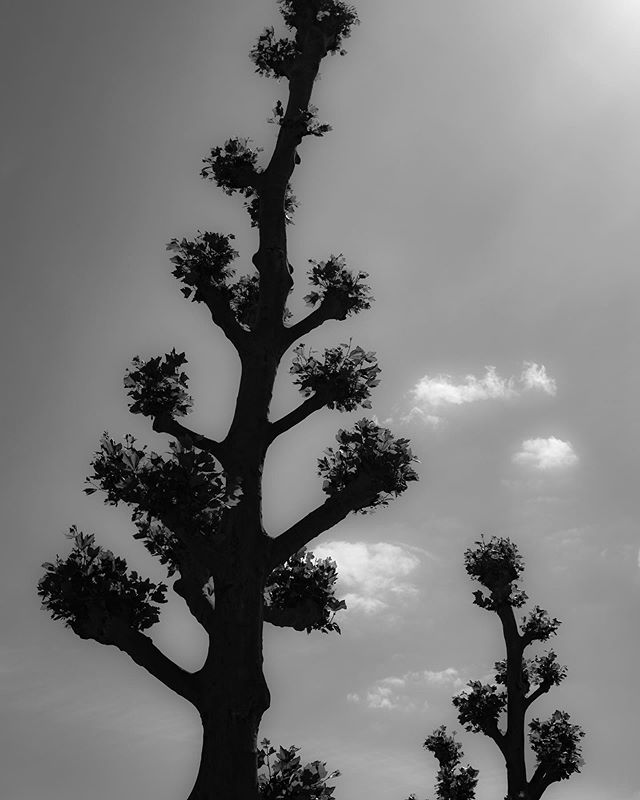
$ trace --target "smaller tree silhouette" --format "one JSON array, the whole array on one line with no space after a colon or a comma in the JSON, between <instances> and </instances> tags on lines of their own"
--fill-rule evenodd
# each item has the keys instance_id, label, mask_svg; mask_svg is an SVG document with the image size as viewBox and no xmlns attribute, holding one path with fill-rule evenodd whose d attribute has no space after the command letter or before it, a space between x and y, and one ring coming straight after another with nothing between
<instances>
[{"instance_id":1,"label":"smaller tree silhouette","mask_svg":"<svg viewBox=\"0 0 640 800\"><path fill-rule=\"evenodd\" d=\"M258 766L262 771L258 777L259 800L333 800L334 787L327 785L328 781L340 775L338 770L329 773L326 768L326 763L317 760L302 766L301 760L298 754L300 748L293 745L287 748L281 747L277 750L273 747L268 739L263 739L258 754Z\"/></svg>"},{"instance_id":2,"label":"smaller tree silhouette","mask_svg":"<svg viewBox=\"0 0 640 800\"><path fill-rule=\"evenodd\" d=\"M482 733L494 741L505 759L508 795L504 800L538 800L552 783L567 779L583 765L580 743L584 733L578 725L572 724L568 713L557 710L545 721L535 718L529 722L529 742L537 763L529 780L525 758L525 718L530 705L567 677L567 668L558 664L553 649L528 659L524 657L525 649L535 642L545 642L556 633L561 622L537 605L517 624L514 609L523 607L528 597L517 584L525 566L516 546L507 538L492 537L486 542L483 537L465 552L465 571L486 589L474 592L474 603L484 609L495 612L500 619L506 648L506 658L495 663L495 680L487 685L473 679L452 701L457 710L459 723L468 731ZM437 800L474 800L478 772L472 768L459 766L463 756L461 745L441 726L425 740L424 747L433 753L439 764L436 787Z\"/></svg>"}]
</instances>

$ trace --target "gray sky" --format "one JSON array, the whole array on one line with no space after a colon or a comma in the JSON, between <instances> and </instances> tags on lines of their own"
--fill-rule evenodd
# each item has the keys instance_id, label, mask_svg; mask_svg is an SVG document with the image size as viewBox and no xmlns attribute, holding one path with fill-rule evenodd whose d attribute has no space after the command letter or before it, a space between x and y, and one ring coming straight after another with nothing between
<instances>
[{"instance_id":1,"label":"gray sky","mask_svg":"<svg viewBox=\"0 0 640 800\"><path fill-rule=\"evenodd\" d=\"M348 340L377 351L383 372L372 411L399 435L409 436L420 461L421 482L376 516L351 517L320 539L318 550L336 556L350 608L342 617L343 637L267 629L264 656L274 704L263 720L262 734L340 769L339 800L389 800L432 793L434 763L420 745L432 728L456 722L450 698L466 680L484 677L503 652L495 617L474 606L462 554L481 533L511 536L526 558L525 586L531 598L564 622L554 646L570 677L534 709L540 717L563 707L587 730L584 773L548 791L549 800L639 800L640 766L637 758L638 570L638 253L640 249L640 5L632 0L359 1L362 24L347 43L348 57L325 61L313 100L335 130L323 139L304 142L294 188L301 204L290 232L290 257L299 279L291 309L302 314L306 260L343 252L351 266L368 271L377 301L371 311L341 325L333 322L306 342L326 346ZM196 177L203 154L232 135L251 136L268 151L275 129L264 121L286 87L253 74L247 53L263 27L277 20L271 0L20 1L4 4L2 106L6 111L0 145L4 235L2 469L4 551L0 579L0 786L5 800L107 800L134 797L174 800L188 794L200 753L196 714L117 651L81 641L41 611L35 592L41 562L67 550L63 532L74 522L156 580L163 572L131 538L127 514L82 495L83 479L102 430L133 434L157 448L164 442L127 410L121 379L131 357L185 349L197 405L192 424L221 436L229 419L238 373L235 356L200 308L183 302L163 248L168 239L204 229L235 233L246 266L257 241L239 202ZM360 416L325 411L279 442L267 463L265 521L275 535L322 498L314 462L336 433ZM153 637L186 667L196 668L205 646L196 625L173 599ZM492 742L464 733L465 755L481 771L478 798L488 800L504 793L504 773ZM296 403L285 365L273 412Z\"/></svg>"}]
</instances>

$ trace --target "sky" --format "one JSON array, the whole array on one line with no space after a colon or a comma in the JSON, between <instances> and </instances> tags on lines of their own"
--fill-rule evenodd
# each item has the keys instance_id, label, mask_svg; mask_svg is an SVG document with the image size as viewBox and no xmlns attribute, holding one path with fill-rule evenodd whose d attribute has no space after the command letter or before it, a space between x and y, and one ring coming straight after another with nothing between
<instances>
[{"instance_id":1,"label":"sky","mask_svg":"<svg viewBox=\"0 0 640 800\"><path fill-rule=\"evenodd\" d=\"M436 764L420 745L442 723L459 730L450 698L471 679L488 677L504 648L495 616L474 606L462 555L482 534L512 537L526 560L523 584L530 597L564 622L553 645L569 678L533 707L539 717L564 708L586 731L583 772L547 791L548 800L639 800L637 685L639 572L637 366L640 229L640 8L634 0L395 0L358 0L361 23L347 43L348 56L326 59L313 94L320 118L335 128L327 137L304 141L293 187L300 204L288 236L296 286L290 310L302 315L307 261L342 252L352 268L368 271L376 302L369 312L325 326L304 341L317 348L350 341L376 351L383 371L371 413L397 435L411 438L421 481L376 515L352 516L317 540L315 553L334 557L339 565L342 637L269 628L265 633L265 670L273 698L260 734L338 769L337 800L390 800L431 796ZM167 441L128 411L121 378L132 357L186 351L196 407L188 423L213 437L225 435L239 375L235 354L201 309L184 301L171 274L164 243L202 229L236 234L241 272L248 268L257 240L240 203L198 177L202 157L231 136L249 136L268 153L276 130L265 121L287 87L256 75L246 54L265 25L279 24L272 0L61 0L4 4L2 106L7 112L0 137L3 241L2 338L2 558L0 567L0 794L4 800L108 800L132 797L172 800L188 796L199 760L200 728L195 712L115 649L80 640L41 610L35 589L44 562L69 552L63 533L74 523L150 577L161 580L164 572L132 537L127 514L81 492L92 454L104 429L162 448ZM265 526L274 536L323 500L314 464L338 431L363 415L326 411L317 414L273 445L265 470ZM174 597L151 633L157 644L186 668L197 669L205 647L199 628ZM503 797L506 777L494 745L480 736L459 732L467 760L480 770L477 800ZM273 404L274 418L298 403L285 360Z\"/></svg>"}]
</instances>

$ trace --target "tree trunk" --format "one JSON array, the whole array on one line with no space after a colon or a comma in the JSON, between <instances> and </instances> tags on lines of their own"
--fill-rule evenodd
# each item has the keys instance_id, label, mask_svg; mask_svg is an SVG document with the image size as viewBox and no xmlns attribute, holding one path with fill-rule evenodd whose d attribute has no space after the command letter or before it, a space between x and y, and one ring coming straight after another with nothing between
<instances>
[{"instance_id":1,"label":"tree trunk","mask_svg":"<svg viewBox=\"0 0 640 800\"><path fill-rule=\"evenodd\" d=\"M208 655L200 675L200 695L197 705L203 725L203 742L200 769L194 786L188 800L257 800L257 746L259 726L263 714L270 704L270 696L263 672L262 635L263 617L262 609L264 580L260 574L251 571L247 564L239 562L235 581L226 587L218 586L215 595L215 618Z\"/></svg>"},{"instance_id":2,"label":"tree trunk","mask_svg":"<svg viewBox=\"0 0 640 800\"><path fill-rule=\"evenodd\" d=\"M188 800L257 800L257 740L260 721L263 712L256 706L245 703L245 709L232 708L230 704L225 707L202 713L203 739L201 760L197 778Z\"/></svg>"}]
</instances>

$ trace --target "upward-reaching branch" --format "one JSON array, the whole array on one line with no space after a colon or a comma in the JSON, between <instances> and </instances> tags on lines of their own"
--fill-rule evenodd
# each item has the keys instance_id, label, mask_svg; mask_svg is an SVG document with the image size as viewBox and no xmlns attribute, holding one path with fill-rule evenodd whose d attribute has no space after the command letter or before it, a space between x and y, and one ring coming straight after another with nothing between
<instances>
[{"instance_id":1,"label":"upward-reaching branch","mask_svg":"<svg viewBox=\"0 0 640 800\"><path fill-rule=\"evenodd\" d=\"M195 704L197 700L197 688L193 674L181 668L159 650L149 637L131 628L117 618L110 619L104 628L103 643L113 645L129 655L134 662L141 666L169 688L186 699Z\"/></svg>"}]
</instances>

